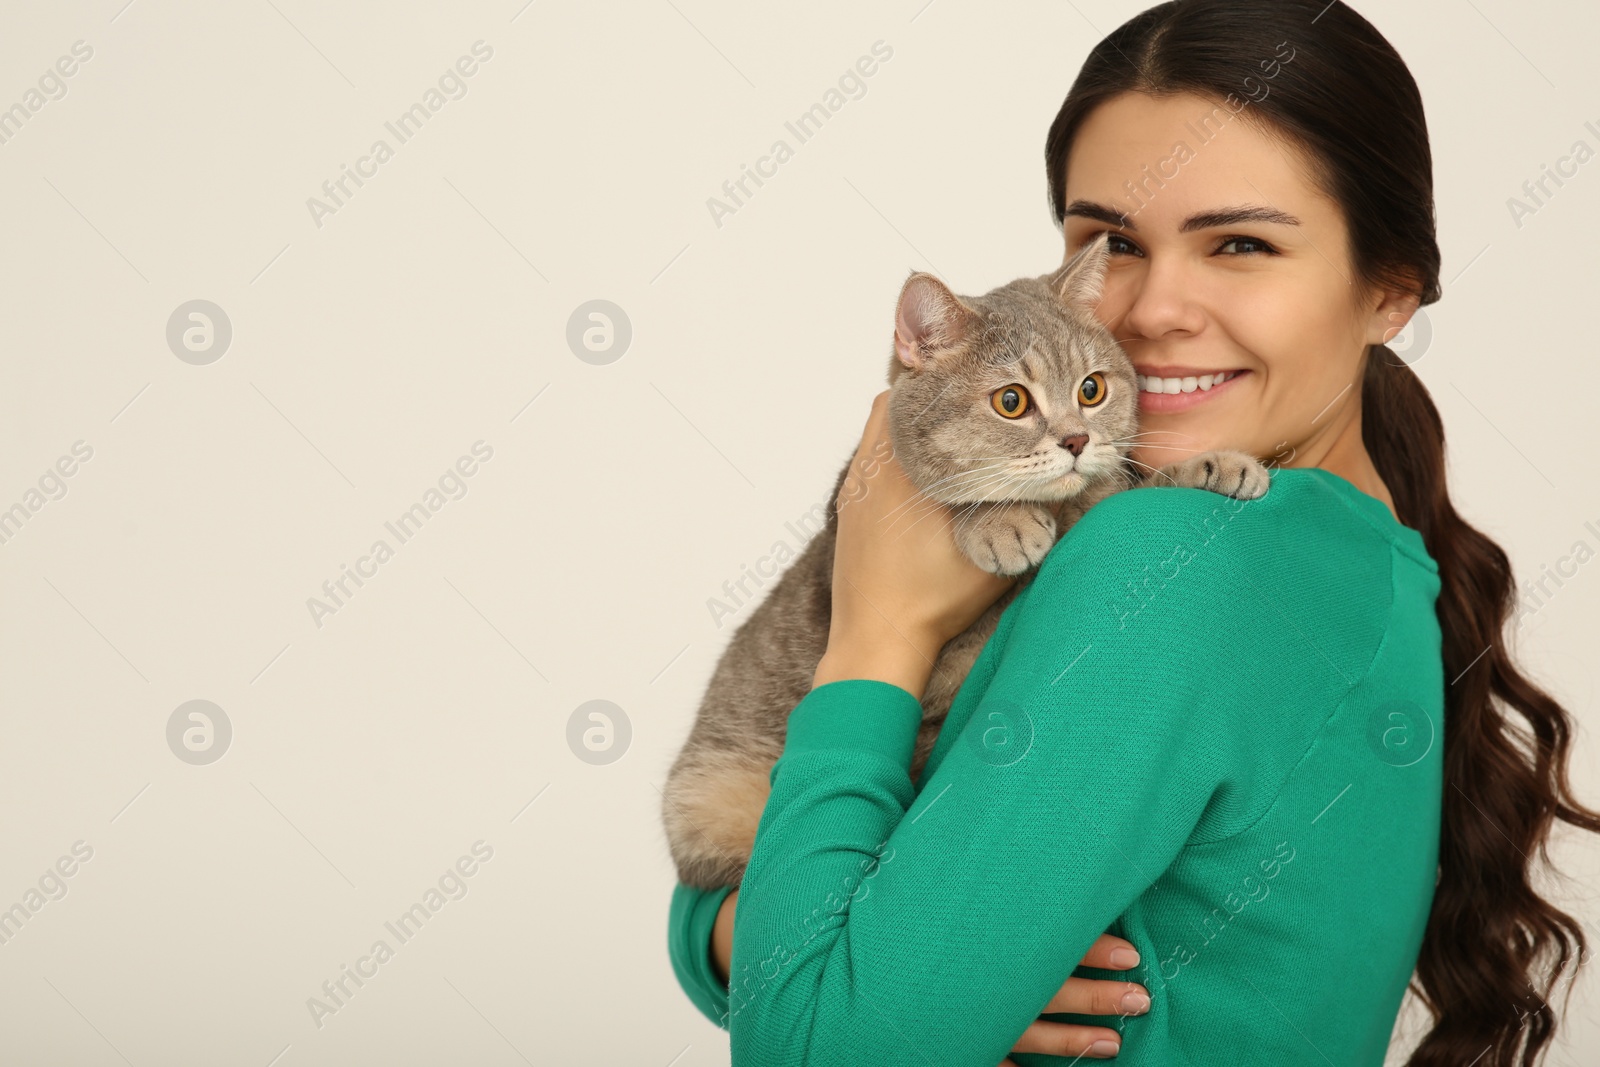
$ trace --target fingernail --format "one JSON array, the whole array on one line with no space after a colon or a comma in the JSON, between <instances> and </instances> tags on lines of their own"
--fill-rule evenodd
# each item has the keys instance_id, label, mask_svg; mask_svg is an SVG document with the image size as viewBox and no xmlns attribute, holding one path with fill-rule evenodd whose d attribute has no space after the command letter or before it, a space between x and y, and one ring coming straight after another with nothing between
<instances>
[{"instance_id":1,"label":"fingernail","mask_svg":"<svg viewBox=\"0 0 1600 1067\"><path fill-rule=\"evenodd\" d=\"M1134 991L1129 991L1123 995L1120 1002L1123 1012L1127 1014L1139 1014L1147 1011L1151 1003L1150 998L1145 994Z\"/></svg>"},{"instance_id":2,"label":"fingernail","mask_svg":"<svg viewBox=\"0 0 1600 1067\"><path fill-rule=\"evenodd\" d=\"M1087 1049L1087 1054L1091 1056L1105 1058L1116 1056L1119 1051L1119 1044L1108 1040L1097 1040Z\"/></svg>"},{"instance_id":3,"label":"fingernail","mask_svg":"<svg viewBox=\"0 0 1600 1067\"><path fill-rule=\"evenodd\" d=\"M1109 959L1113 969L1128 969L1138 965L1141 957L1137 951L1131 948L1117 948L1110 953Z\"/></svg>"}]
</instances>

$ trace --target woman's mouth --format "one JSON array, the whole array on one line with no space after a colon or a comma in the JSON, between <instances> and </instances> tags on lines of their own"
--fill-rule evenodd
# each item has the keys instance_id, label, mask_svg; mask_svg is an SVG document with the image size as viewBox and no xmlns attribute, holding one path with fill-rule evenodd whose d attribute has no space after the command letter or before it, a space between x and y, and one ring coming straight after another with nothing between
<instances>
[{"instance_id":1,"label":"woman's mouth","mask_svg":"<svg viewBox=\"0 0 1600 1067\"><path fill-rule=\"evenodd\" d=\"M1139 388L1139 409L1141 413L1166 413L1187 410L1229 390L1236 379L1250 372L1236 369L1195 375L1155 374L1138 374Z\"/></svg>"}]
</instances>

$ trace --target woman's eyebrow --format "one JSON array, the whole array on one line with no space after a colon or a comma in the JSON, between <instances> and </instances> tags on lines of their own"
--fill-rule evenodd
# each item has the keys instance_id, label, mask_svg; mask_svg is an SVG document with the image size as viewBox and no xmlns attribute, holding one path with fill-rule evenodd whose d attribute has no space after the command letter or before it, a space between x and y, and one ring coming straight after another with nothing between
<instances>
[{"instance_id":1,"label":"woman's eyebrow","mask_svg":"<svg viewBox=\"0 0 1600 1067\"><path fill-rule=\"evenodd\" d=\"M1211 210L1194 214L1185 219L1179 228L1180 234L1196 230L1249 223L1263 223L1301 226L1300 219L1278 209L1262 206L1245 205ZM1138 232L1129 215L1097 203L1081 199L1071 202L1062 217L1084 217L1134 232Z\"/></svg>"}]
</instances>

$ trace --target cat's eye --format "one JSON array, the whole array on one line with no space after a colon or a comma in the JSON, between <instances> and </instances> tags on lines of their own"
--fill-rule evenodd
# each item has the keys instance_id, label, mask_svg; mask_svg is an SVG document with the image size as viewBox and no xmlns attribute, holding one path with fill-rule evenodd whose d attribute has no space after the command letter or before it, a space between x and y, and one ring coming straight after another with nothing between
<instances>
[{"instance_id":1,"label":"cat's eye","mask_svg":"<svg viewBox=\"0 0 1600 1067\"><path fill-rule=\"evenodd\" d=\"M1031 398L1026 389L1019 385L1012 384L995 391L991 396L991 403L995 411L1009 420L1019 418L1031 408Z\"/></svg>"},{"instance_id":2,"label":"cat's eye","mask_svg":"<svg viewBox=\"0 0 1600 1067\"><path fill-rule=\"evenodd\" d=\"M1095 406L1103 402L1107 394L1105 379L1102 373L1093 372L1080 383L1078 395L1079 402L1085 407Z\"/></svg>"}]
</instances>

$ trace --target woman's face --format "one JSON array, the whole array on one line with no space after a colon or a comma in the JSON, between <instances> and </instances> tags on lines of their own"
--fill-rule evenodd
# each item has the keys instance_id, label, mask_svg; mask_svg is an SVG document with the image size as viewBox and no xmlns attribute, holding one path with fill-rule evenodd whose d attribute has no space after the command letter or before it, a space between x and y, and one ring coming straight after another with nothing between
<instances>
[{"instance_id":1,"label":"woman's face","mask_svg":"<svg viewBox=\"0 0 1600 1067\"><path fill-rule=\"evenodd\" d=\"M1098 107L1081 125L1067 163L1065 238L1069 257L1102 230L1112 232L1104 294L1095 314L1120 342L1140 375L1140 433L1132 459L1157 467L1209 449L1236 448L1283 466L1316 465L1359 442L1359 369L1365 345L1385 342L1404 326L1416 304L1357 294L1349 264L1347 232L1340 210L1308 181L1293 155L1247 122L1250 105L1240 96L1226 106L1189 94L1160 98L1127 92Z\"/></svg>"}]
</instances>

